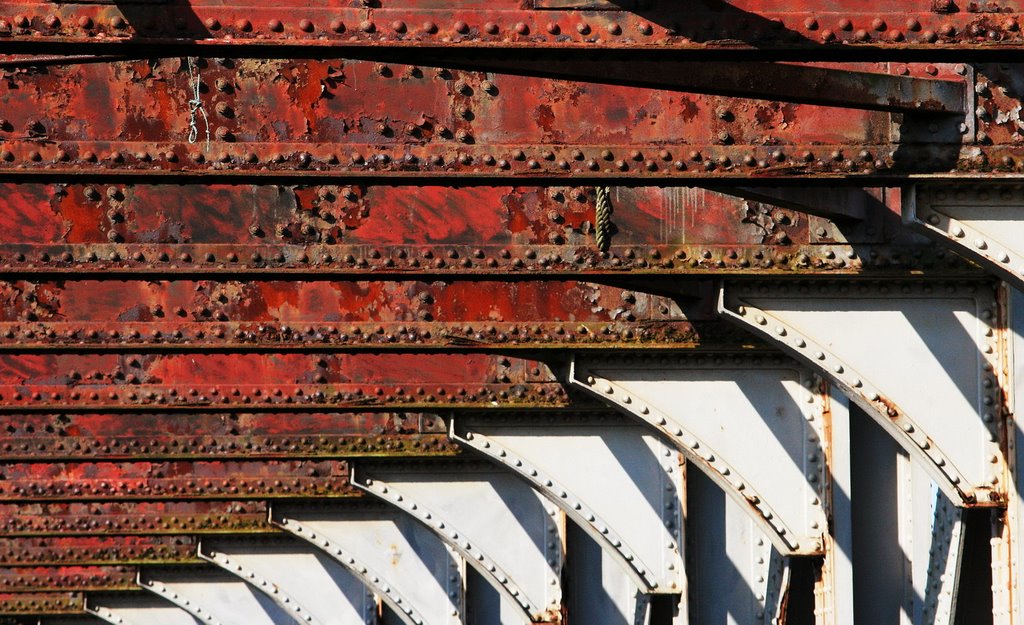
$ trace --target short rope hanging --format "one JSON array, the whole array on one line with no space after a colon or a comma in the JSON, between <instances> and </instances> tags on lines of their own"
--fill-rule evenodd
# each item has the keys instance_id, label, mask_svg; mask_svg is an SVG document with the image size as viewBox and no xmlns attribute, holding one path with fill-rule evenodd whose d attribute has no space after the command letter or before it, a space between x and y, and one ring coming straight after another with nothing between
<instances>
[{"instance_id":1,"label":"short rope hanging","mask_svg":"<svg viewBox=\"0 0 1024 625\"><path fill-rule=\"evenodd\" d=\"M202 103L200 90L201 80L197 60L192 57L187 57L187 65L189 73L189 82L193 97L188 103L190 111L188 143L193 144L197 141L199 132L197 126L197 112L201 114L203 118L205 126L206 142L206 149L209 150L211 138L208 116Z\"/></svg>"},{"instance_id":2,"label":"short rope hanging","mask_svg":"<svg viewBox=\"0 0 1024 625\"><path fill-rule=\"evenodd\" d=\"M613 212L610 195L610 187L595 187L596 195L596 229L595 236L598 249L603 252L607 251L610 247L612 231L612 222L611 220Z\"/></svg>"}]
</instances>

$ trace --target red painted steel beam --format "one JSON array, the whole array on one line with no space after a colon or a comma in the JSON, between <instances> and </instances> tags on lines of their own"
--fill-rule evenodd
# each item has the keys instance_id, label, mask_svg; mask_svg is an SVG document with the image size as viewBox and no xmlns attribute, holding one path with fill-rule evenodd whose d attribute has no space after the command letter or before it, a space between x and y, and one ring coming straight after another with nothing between
<instances>
[{"instance_id":1,"label":"red painted steel beam","mask_svg":"<svg viewBox=\"0 0 1024 625\"><path fill-rule=\"evenodd\" d=\"M8 42L49 51L63 45L75 50L87 46L110 49L173 44L234 47L242 46L293 47L319 50L330 47L364 47L658 49L707 51L770 50L798 50L807 56L819 52L879 50L1020 49L1024 43L1020 28L1024 6L1016 1L999 2L996 10L984 2L956 3L952 1L897 3L874 0L843 0L826 4L749 0L704 0L688 3L684 13L671 2L649 0L542 0L505 7L476 0L449 3L405 1L383 7L354 7L342 2L305 3L297 0L253 5L209 0L195 0L187 4L54 4L37 0L5 7L0 13L0 37Z\"/></svg>"},{"instance_id":2,"label":"red painted steel beam","mask_svg":"<svg viewBox=\"0 0 1024 625\"><path fill-rule=\"evenodd\" d=\"M880 211L858 231L845 226L842 241L816 233L833 227L787 209L774 209L703 189L612 187L614 232L608 252L599 252L594 239L595 210L593 189L584 187L407 187L344 185L121 184L0 183L5 202L0 205L0 274L154 274L162 277L223 275L390 278L453 276L507 278L511 276L603 276L636 273L648 274L877 273L919 271L977 271L954 255L923 245L909 245L890 234L900 227L898 213Z\"/></svg>"},{"instance_id":3,"label":"red painted steel beam","mask_svg":"<svg viewBox=\"0 0 1024 625\"><path fill-rule=\"evenodd\" d=\"M180 460L160 462L92 462L6 463L0 466L0 501L72 500L77 501L129 499L136 500L181 499L250 499L311 497L322 498L349 497L355 493L348 480L349 472L347 462L331 460L191 461Z\"/></svg>"},{"instance_id":4,"label":"red painted steel beam","mask_svg":"<svg viewBox=\"0 0 1024 625\"><path fill-rule=\"evenodd\" d=\"M536 361L479 354L308 355L304 354L199 354L104 355L64 354L0 355L0 410L97 411L149 407L160 411L221 408L322 410L325 406L357 408L428 410L459 406L491 406L498 402L508 406L567 406L568 393L546 364ZM467 331L470 336L487 331L484 325Z\"/></svg>"},{"instance_id":5,"label":"red painted steel beam","mask_svg":"<svg viewBox=\"0 0 1024 625\"><path fill-rule=\"evenodd\" d=\"M58 591L74 588L76 592L104 591L120 591L133 590L137 588L135 580L137 572L135 567L120 565L116 566L61 566L39 567L0 567L0 592L27 593Z\"/></svg>"},{"instance_id":6,"label":"red painted steel beam","mask_svg":"<svg viewBox=\"0 0 1024 625\"><path fill-rule=\"evenodd\" d=\"M939 121L913 141L894 142L890 114L818 106L747 100L644 88L452 70L425 70L416 66L340 60L223 59L205 64L193 77L180 58L48 67L45 72L14 71L7 77L0 137L0 173L69 179L96 176L282 180L316 178L490 181L498 179L559 181L564 179L654 181L692 179L842 177L867 180L939 172L955 175L1004 167L1001 158L1021 150L1013 145L963 147L960 121ZM955 67L913 65L890 71L958 78ZM196 81L201 82L202 115L189 107ZM189 128L198 123L192 144Z\"/></svg>"},{"instance_id":7,"label":"red painted steel beam","mask_svg":"<svg viewBox=\"0 0 1024 625\"><path fill-rule=\"evenodd\" d=\"M63 536L32 538L0 537L0 558L6 567L23 566L68 566L146 564L193 564L201 562L197 555L198 538L189 535L167 536L114 536L100 534L93 536Z\"/></svg>"},{"instance_id":8,"label":"red painted steel beam","mask_svg":"<svg viewBox=\"0 0 1024 625\"><path fill-rule=\"evenodd\" d=\"M51 461L93 459L112 460L201 459L283 459L390 456L395 455L438 456L455 454L458 448L448 440L441 416L431 413L210 413L202 414L148 413L93 413L79 414L45 413L0 414L0 430L5 433L0 449L6 461Z\"/></svg>"},{"instance_id":9,"label":"red painted steel beam","mask_svg":"<svg viewBox=\"0 0 1024 625\"><path fill-rule=\"evenodd\" d=\"M700 334L672 299L620 288L580 282L448 282L230 281L190 280L168 281L20 281L0 281L0 350L75 349L128 350L149 346L189 351L208 349L331 349L374 350L415 349L593 347L615 348L688 347L698 344ZM466 336L465 325L485 323L483 339ZM714 330L707 331L708 339L714 341Z\"/></svg>"},{"instance_id":10,"label":"red painted steel beam","mask_svg":"<svg viewBox=\"0 0 1024 625\"><path fill-rule=\"evenodd\" d=\"M0 503L0 536L15 537L115 535L245 534L275 532L267 519L268 511L266 501L222 500L172 500L168 501L47 502Z\"/></svg>"}]
</instances>

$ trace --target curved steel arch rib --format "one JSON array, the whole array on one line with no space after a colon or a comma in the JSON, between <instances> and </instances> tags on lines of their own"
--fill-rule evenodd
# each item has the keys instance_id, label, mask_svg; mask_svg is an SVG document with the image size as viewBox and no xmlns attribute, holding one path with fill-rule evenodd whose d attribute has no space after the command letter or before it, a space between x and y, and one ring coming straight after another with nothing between
<instances>
[{"instance_id":1,"label":"curved steel arch rib","mask_svg":"<svg viewBox=\"0 0 1024 625\"><path fill-rule=\"evenodd\" d=\"M643 593L674 594L684 588L682 552L683 529L681 515L683 487L678 454L638 426L615 414L610 417L566 414L552 416L491 414L478 416L466 415L452 420L451 435L454 440L481 453L520 476L562 510L601 545L631 577Z\"/></svg>"},{"instance_id":2,"label":"curved steel arch rib","mask_svg":"<svg viewBox=\"0 0 1024 625\"><path fill-rule=\"evenodd\" d=\"M408 514L430 529L469 563L520 612L520 622L550 622L558 620L562 607L561 573L564 560L562 533L556 507L515 475L488 464L483 463L448 465L434 463L413 465L377 464L355 467L352 473L352 483Z\"/></svg>"},{"instance_id":3,"label":"curved steel arch rib","mask_svg":"<svg viewBox=\"0 0 1024 625\"><path fill-rule=\"evenodd\" d=\"M638 420L674 446L730 495L785 555L823 554L823 535L829 513L824 506L828 477L825 465L825 397L819 390L820 383L810 372L786 358L775 356L689 356L635 357L616 355L573 358L569 381Z\"/></svg>"},{"instance_id":4,"label":"curved steel arch rib","mask_svg":"<svg viewBox=\"0 0 1024 625\"><path fill-rule=\"evenodd\" d=\"M88 598L86 611L113 625L203 625L204 621L171 602L145 593L145 596Z\"/></svg>"},{"instance_id":5,"label":"curved steel arch rib","mask_svg":"<svg viewBox=\"0 0 1024 625\"><path fill-rule=\"evenodd\" d=\"M434 533L403 512L381 505L362 505L276 506L271 509L271 521L285 530L315 546L339 563L365 584L408 625L463 625L464 601L463 569L461 561Z\"/></svg>"},{"instance_id":6,"label":"curved steel arch rib","mask_svg":"<svg viewBox=\"0 0 1024 625\"><path fill-rule=\"evenodd\" d=\"M208 570L185 569L161 570L146 569L140 572L139 581L140 585L189 613L198 620L208 625L280 625L295 621L294 617L253 586L232 575L214 569Z\"/></svg>"},{"instance_id":7,"label":"curved steel arch rib","mask_svg":"<svg viewBox=\"0 0 1024 625\"><path fill-rule=\"evenodd\" d=\"M977 262L993 274L1006 280L1018 289L1024 290L1024 220L1020 216L1024 195L1019 184L986 183L974 186L962 185L920 184L904 188L902 206L904 222L915 227L936 241Z\"/></svg>"},{"instance_id":8,"label":"curved steel arch rib","mask_svg":"<svg viewBox=\"0 0 1024 625\"><path fill-rule=\"evenodd\" d=\"M215 539L201 541L199 549L200 557L235 575L268 595L284 611L290 613L296 621L310 625L374 625L377 604L365 585L333 560L307 543L297 540L251 539Z\"/></svg>"},{"instance_id":9,"label":"curved steel arch rib","mask_svg":"<svg viewBox=\"0 0 1024 625\"><path fill-rule=\"evenodd\" d=\"M726 283L720 293L719 312L794 355L823 374L880 424L905 450L922 463L950 499L959 506L994 505L1005 499L1005 459L1000 449L1001 415L1000 372L1002 351L995 286L948 282L924 283L892 283L779 282L768 284Z\"/></svg>"}]
</instances>

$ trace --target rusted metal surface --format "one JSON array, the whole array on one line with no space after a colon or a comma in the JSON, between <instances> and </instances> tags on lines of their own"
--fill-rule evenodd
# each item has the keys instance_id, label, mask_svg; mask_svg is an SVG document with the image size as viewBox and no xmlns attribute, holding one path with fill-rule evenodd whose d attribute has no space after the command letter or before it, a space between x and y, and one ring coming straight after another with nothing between
<instances>
[{"instance_id":1,"label":"rusted metal surface","mask_svg":"<svg viewBox=\"0 0 1024 625\"><path fill-rule=\"evenodd\" d=\"M392 456L396 454L451 455L457 449L447 440L441 416L431 413L221 413L180 415L165 412L132 414L91 413L79 414L43 413L0 414L0 427L7 433L0 447L6 460L102 459L107 460L158 459L297 458Z\"/></svg>"},{"instance_id":2,"label":"rusted metal surface","mask_svg":"<svg viewBox=\"0 0 1024 625\"><path fill-rule=\"evenodd\" d=\"M39 592L17 593L5 592L0 594L0 615L67 614L78 614L84 612L84 595L80 592Z\"/></svg>"},{"instance_id":3,"label":"rusted metal surface","mask_svg":"<svg viewBox=\"0 0 1024 625\"><path fill-rule=\"evenodd\" d=\"M863 223L838 230L830 223L789 209L756 203L702 189L612 187L615 227L608 252L599 252L594 241L594 190L587 187L410 187L331 185L6 184L2 187L6 201L0 208L4 245L0 253L0 274L153 274L159 276L250 276L387 278L405 276L494 276L520 275L593 276L634 272L646 274L851 273L900 274L921 270L971 273L971 266L952 254L920 244L901 230L896 210L874 210ZM531 286L495 286L511 295ZM397 297L394 286L380 285L374 288ZM175 319L174 307L163 306L166 320ZM323 285L288 288L326 289ZM179 297L203 298L203 292ZM333 291L353 288L335 284Z\"/></svg>"},{"instance_id":4,"label":"rusted metal surface","mask_svg":"<svg viewBox=\"0 0 1024 625\"><path fill-rule=\"evenodd\" d=\"M90 462L31 464L6 463L3 467L4 484L0 488L0 501L73 499L77 501L129 499L172 499L184 496L195 499L290 497L343 497L351 494L347 463L336 461L282 461L278 460L248 461L226 460L218 462L186 461L160 462Z\"/></svg>"},{"instance_id":5,"label":"rusted metal surface","mask_svg":"<svg viewBox=\"0 0 1024 625\"><path fill-rule=\"evenodd\" d=\"M173 500L171 501L66 502L8 503L0 504L0 529L4 536L46 536L130 534L157 534L176 535L186 532L192 534L269 532L271 528L267 521L267 507L264 501L215 501Z\"/></svg>"},{"instance_id":6,"label":"rusted metal surface","mask_svg":"<svg viewBox=\"0 0 1024 625\"><path fill-rule=\"evenodd\" d=\"M804 54L844 48L946 50L966 47L1016 49L1022 45L1020 26L1024 6L1015 1L954 2L950 0L899 5L874 0L866 2L850 0L807 6L782 1L736 0L705 0L688 4L685 17L664 0L542 0L505 6L470 0L448 3L412 1L354 6L341 1L317 3L315 7L297 0L255 7L233 2L193 1L77 3L21 2L0 12L0 36L8 43L52 50L57 43L76 51L91 46L124 49L134 45L172 44L314 48L308 54L326 47L437 47L578 48L718 50L757 49L799 50Z\"/></svg>"},{"instance_id":7,"label":"rusted metal surface","mask_svg":"<svg viewBox=\"0 0 1024 625\"><path fill-rule=\"evenodd\" d=\"M533 360L485 355L385 355L230 354L84 355L64 354L0 356L0 408L12 409L91 410L146 406L165 410L169 405L179 409L251 407L315 408L324 406L426 409L455 405L488 406L499 399L508 404L559 406L568 404L566 391L546 364Z\"/></svg>"},{"instance_id":8,"label":"rusted metal surface","mask_svg":"<svg viewBox=\"0 0 1024 625\"><path fill-rule=\"evenodd\" d=\"M1022 2L830 2L823 6L768 0L538 0L505 6L473 0L378 3L206 0L23 2L0 5L0 605L0 617L84 614L84 593L130 590L137 572L199 565L196 549L202 536L283 535L268 520L275 501L313 500L342 509L364 501L349 481L352 463L382 458L457 470L467 455L446 432L452 419L497 424L504 418L539 424L567 418L608 418L609 407L565 384L568 365L585 349L624 359L649 351L660 357L772 353L771 343L716 318L718 278L743 278L768 287L775 277L835 278L873 288L881 281L950 279L988 285L986 270L904 228L899 187L922 178L1020 178L1024 165L1024 73L986 51L1024 49ZM749 578L761 580L780 563L764 548ZM762 587L754 618L769 621L772 595ZM802 462L825 467L833 450L812 449ZM613 207L610 223L598 214L596 184ZM562 605L552 621L579 625ZM566 537L555 529L550 549L564 549ZM833 406L821 412L830 433ZM812 473L824 490L832 476Z\"/></svg>"},{"instance_id":9,"label":"rusted metal surface","mask_svg":"<svg viewBox=\"0 0 1024 625\"><path fill-rule=\"evenodd\" d=\"M76 565L109 565L146 563L198 563L196 538L188 535L174 536L89 536L30 538L0 538L0 552L6 565L11 566Z\"/></svg>"},{"instance_id":10,"label":"rusted metal surface","mask_svg":"<svg viewBox=\"0 0 1024 625\"><path fill-rule=\"evenodd\" d=\"M662 180L712 177L899 176L939 170L954 174L1005 166L999 158L962 146L959 119L937 120L925 141L897 142L888 113L847 110L839 117L831 107L744 99L591 82L356 60L222 59L190 66L181 57L9 70L1 98L5 105L0 167L11 174L72 177L106 175L276 178L339 177L355 179L512 179L618 178ZM957 66L867 65L881 73L962 78ZM1016 154L1016 145L995 145L994 153ZM95 120L87 112L95 109L112 113ZM629 64L620 70L624 77L639 71ZM111 89L87 90L89 84L108 84Z\"/></svg>"},{"instance_id":11,"label":"rusted metal surface","mask_svg":"<svg viewBox=\"0 0 1024 625\"><path fill-rule=\"evenodd\" d=\"M30 567L0 568L0 589L11 592L35 592L56 591L71 587L79 588L85 591L99 591L132 590L135 585L135 571L134 567L118 566L60 566L56 567Z\"/></svg>"},{"instance_id":12,"label":"rusted metal surface","mask_svg":"<svg viewBox=\"0 0 1024 625\"><path fill-rule=\"evenodd\" d=\"M85 280L52 282L0 282L0 296L7 304L0 313L0 349L62 348L124 349L126 345L167 347L191 351L201 348L335 348L369 349L489 346L606 346L613 347L686 346L697 342L699 334L672 299L594 284L574 282L318 282L279 281L275 282L187 280L142 282ZM483 324L481 340L465 331L466 324ZM535 301L537 306L524 310L518 302Z\"/></svg>"}]
</instances>

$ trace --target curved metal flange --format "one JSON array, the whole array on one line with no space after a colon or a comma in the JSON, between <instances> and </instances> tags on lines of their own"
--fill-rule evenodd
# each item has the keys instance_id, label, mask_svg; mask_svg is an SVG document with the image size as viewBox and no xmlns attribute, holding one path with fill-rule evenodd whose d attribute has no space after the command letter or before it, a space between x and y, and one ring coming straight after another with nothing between
<instances>
[{"instance_id":1,"label":"curved metal flange","mask_svg":"<svg viewBox=\"0 0 1024 625\"><path fill-rule=\"evenodd\" d=\"M266 594L296 621L301 625L368 625L373 623L376 605L371 595L363 584L337 563L306 543L295 540L222 540L215 539L201 541L198 551L200 557L242 579Z\"/></svg>"},{"instance_id":2,"label":"curved metal flange","mask_svg":"<svg viewBox=\"0 0 1024 625\"><path fill-rule=\"evenodd\" d=\"M823 533L828 516L822 502L827 475L822 444L825 403L818 380L807 371L783 356L748 355L720 356L697 355L645 356L614 355L573 357L568 381L655 429L733 498L772 540L778 550L785 555L817 555L823 553Z\"/></svg>"},{"instance_id":3,"label":"curved metal flange","mask_svg":"<svg viewBox=\"0 0 1024 625\"><path fill-rule=\"evenodd\" d=\"M994 327L998 313L994 288L973 283L775 283L771 285L737 282L723 285L718 304L719 313L766 338L820 371L869 414L932 475L941 489L959 506L994 505L1006 498L1000 488L1005 462L1000 448L998 355L1002 348Z\"/></svg>"},{"instance_id":4,"label":"curved metal flange","mask_svg":"<svg viewBox=\"0 0 1024 625\"><path fill-rule=\"evenodd\" d=\"M462 416L452 420L450 434L454 440L485 455L523 478L542 494L557 505L616 559L644 593L677 593L683 587L681 549L682 528L680 499L683 486L677 453L642 428L620 417L563 414L558 416L512 415Z\"/></svg>"},{"instance_id":5,"label":"curved metal flange","mask_svg":"<svg viewBox=\"0 0 1024 625\"><path fill-rule=\"evenodd\" d=\"M461 625L464 604L463 573L459 559L435 534L403 512L381 506L272 506L271 521L285 530L317 547L338 562L377 594L408 625Z\"/></svg>"},{"instance_id":6,"label":"curved metal flange","mask_svg":"<svg viewBox=\"0 0 1024 625\"><path fill-rule=\"evenodd\" d=\"M144 569L140 571L138 581L139 585L176 605L207 625L281 625L292 620L289 614L278 607L274 602L250 585L234 576L217 570L163 570Z\"/></svg>"},{"instance_id":7,"label":"curved metal flange","mask_svg":"<svg viewBox=\"0 0 1024 625\"><path fill-rule=\"evenodd\" d=\"M202 625L202 621L189 612L161 598L147 594L139 596L124 596L88 597L85 610L112 625Z\"/></svg>"},{"instance_id":8,"label":"curved metal flange","mask_svg":"<svg viewBox=\"0 0 1024 625\"><path fill-rule=\"evenodd\" d=\"M1019 184L997 183L986 183L973 187L962 185L920 184L904 188L902 206L904 222L914 226L935 240L974 260L993 273L1003 278L1019 289L1024 290L1024 219L1020 214L1024 199L1024 189Z\"/></svg>"},{"instance_id":9,"label":"curved metal flange","mask_svg":"<svg viewBox=\"0 0 1024 625\"><path fill-rule=\"evenodd\" d=\"M352 467L350 476L353 484L406 512L432 530L481 574L495 588L522 611L523 621L551 622L558 619L562 605L561 573L564 556L556 507L516 476L487 464L461 463L457 465L440 466L436 463L421 465L376 465Z\"/></svg>"}]
</instances>

